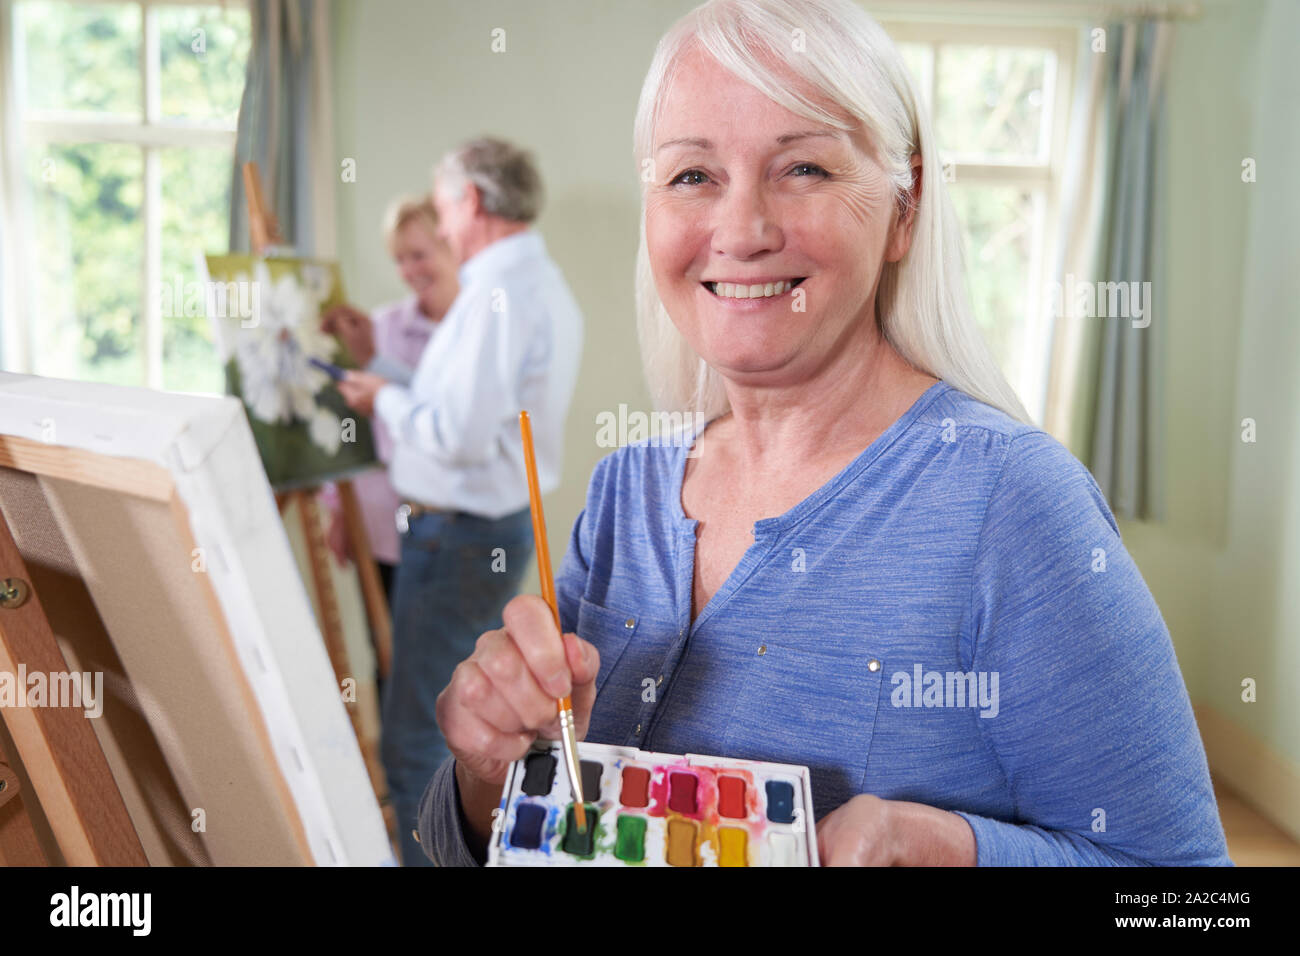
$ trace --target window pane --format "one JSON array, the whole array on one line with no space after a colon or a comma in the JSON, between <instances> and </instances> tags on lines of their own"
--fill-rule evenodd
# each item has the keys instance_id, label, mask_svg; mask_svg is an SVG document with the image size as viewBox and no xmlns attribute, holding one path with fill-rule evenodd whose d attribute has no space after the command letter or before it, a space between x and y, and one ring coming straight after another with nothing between
<instances>
[{"instance_id":1,"label":"window pane","mask_svg":"<svg viewBox=\"0 0 1300 956\"><path fill-rule=\"evenodd\" d=\"M916 89L923 102L928 103L929 92L928 85L931 68L932 49L928 44L908 43L899 43L898 48L906 66L911 74Z\"/></svg>"},{"instance_id":2,"label":"window pane","mask_svg":"<svg viewBox=\"0 0 1300 956\"><path fill-rule=\"evenodd\" d=\"M941 147L970 161L974 156L995 160L1039 161L1046 81L1052 54L1045 50L959 45L944 45L938 64L937 124Z\"/></svg>"},{"instance_id":3,"label":"window pane","mask_svg":"<svg viewBox=\"0 0 1300 956\"><path fill-rule=\"evenodd\" d=\"M140 148L118 144L90 144L29 150L28 174L35 241L28 249L30 271L34 278L29 314L36 374L136 385L144 384L141 309L143 226L141 214L143 163Z\"/></svg>"},{"instance_id":4,"label":"window pane","mask_svg":"<svg viewBox=\"0 0 1300 956\"><path fill-rule=\"evenodd\" d=\"M250 45L250 22L248 9L225 9L215 6L157 8L161 65L160 74L162 117L169 119L235 124L245 81L245 71Z\"/></svg>"},{"instance_id":5,"label":"window pane","mask_svg":"<svg viewBox=\"0 0 1300 956\"><path fill-rule=\"evenodd\" d=\"M977 323L1004 373L1014 386L1020 382L1030 281L1032 250L1037 239L1038 205L1033 192L1015 187L958 185L950 190L958 217L961 222L966 253L967 279Z\"/></svg>"},{"instance_id":6,"label":"window pane","mask_svg":"<svg viewBox=\"0 0 1300 956\"><path fill-rule=\"evenodd\" d=\"M164 336L163 388L184 391L224 392L224 376L213 342L210 322L203 310L196 260L204 253L223 253L229 250L228 216L234 151L206 148L173 148L160 151L162 201L162 289L161 308Z\"/></svg>"},{"instance_id":7,"label":"window pane","mask_svg":"<svg viewBox=\"0 0 1300 956\"><path fill-rule=\"evenodd\" d=\"M141 8L135 5L98 3L78 4L24 0L15 6L16 37L20 60L26 66L18 73L25 107L36 110L69 110L141 115Z\"/></svg>"}]
</instances>

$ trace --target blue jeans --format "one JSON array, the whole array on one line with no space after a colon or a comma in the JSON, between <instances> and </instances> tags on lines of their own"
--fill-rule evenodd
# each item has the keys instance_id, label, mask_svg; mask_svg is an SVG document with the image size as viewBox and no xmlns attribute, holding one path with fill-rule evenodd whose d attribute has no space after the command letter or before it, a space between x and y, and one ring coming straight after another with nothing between
<instances>
[{"instance_id":1,"label":"blue jeans","mask_svg":"<svg viewBox=\"0 0 1300 956\"><path fill-rule=\"evenodd\" d=\"M435 718L436 699L449 682L457 665L471 654L480 634L502 626L502 609L518 588L533 550L530 514L524 509L497 521L458 512L426 514L411 518L401 541L401 560L397 569L393 605L393 653L391 670L382 695L381 754L397 822L402 861L405 866L432 865L411 832L417 828L418 805L424 789L449 752Z\"/></svg>"}]
</instances>

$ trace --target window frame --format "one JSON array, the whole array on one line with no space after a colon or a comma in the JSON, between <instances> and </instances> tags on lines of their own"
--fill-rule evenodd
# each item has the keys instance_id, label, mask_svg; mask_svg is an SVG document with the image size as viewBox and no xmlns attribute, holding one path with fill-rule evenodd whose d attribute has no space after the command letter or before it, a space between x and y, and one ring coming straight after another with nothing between
<instances>
[{"instance_id":1,"label":"window frame","mask_svg":"<svg viewBox=\"0 0 1300 956\"><path fill-rule=\"evenodd\" d=\"M164 332L160 297L152 293L162 287L162 200L161 150L169 148L222 148L234 155L238 122L172 120L162 117L158 10L167 7L217 7L225 9L248 9L248 0L44 0L48 2L88 5L134 6L141 9L139 61L142 111L137 115L80 111L27 109L21 102L21 85L25 80L25 53L16 31L15 7L25 0L0 0L0 32L13 73L0 79L9 85L12 131L18 133L18 147L10 152L23 155L57 145L125 144L142 150L142 191L140 211L144 243L140 309L143 337L143 385L157 389L163 388ZM31 373L35 366L30 325L33 320L29 290L24 279L27 252L22 243L11 243L17 290L9 305L15 305L16 321L5 321L3 354L5 366L21 373ZM14 155L1 174L8 177L13 206L7 217L20 237L28 236L29 212L21 155Z\"/></svg>"},{"instance_id":2,"label":"window frame","mask_svg":"<svg viewBox=\"0 0 1300 956\"><path fill-rule=\"evenodd\" d=\"M1053 281L1061 211L1061 195L1065 175L1079 36L1078 24L972 23L955 16L920 18L902 11L888 10L875 15L896 44L927 46L930 52L920 94L935 124L935 85L944 46L985 46L1050 50L1055 60L1045 80L1044 131L1037 162L989 162L987 157L965 158L958 152L941 148L941 162L952 161L956 185L1016 186L1042 194L1042 203L1037 213L1043 241L1032 244L1019 380L1011 383L1034 420L1041 423L1045 415L1053 326L1042 310L1046 290Z\"/></svg>"}]
</instances>

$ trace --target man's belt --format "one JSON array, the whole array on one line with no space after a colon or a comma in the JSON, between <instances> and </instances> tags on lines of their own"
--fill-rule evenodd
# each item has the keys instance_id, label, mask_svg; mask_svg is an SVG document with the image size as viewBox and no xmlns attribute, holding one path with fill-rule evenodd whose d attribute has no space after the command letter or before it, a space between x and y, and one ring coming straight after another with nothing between
<instances>
[{"instance_id":1,"label":"man's belt","mask_svg":"<svg viewBox=\"0 0 1300 956\"><path fill-rule=\"evenodd\" d=\"M442 514L453 513L453 509L448 509L430 506L410 501L402 501L395 513L395 517L397 529L400 534L406 534L409 530L409 520L428 514Z\"/></svg>"}]
</instances>

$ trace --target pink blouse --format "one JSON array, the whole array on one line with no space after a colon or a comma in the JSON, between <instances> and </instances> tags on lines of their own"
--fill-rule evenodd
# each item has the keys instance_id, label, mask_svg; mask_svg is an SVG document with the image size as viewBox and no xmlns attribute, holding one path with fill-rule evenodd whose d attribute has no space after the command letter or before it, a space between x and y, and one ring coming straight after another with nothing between
<instances>
[{"instance_id":1,"label":"pink blouse","mask_svg":"<svg viewBox=\"0 0 1300 956\"><path fill-rule=\"evenodd\" d=\"M376 354L413 369L418 363L426 344L439 326L420 311L417 298L413 295L404 300L376 308L372 314ZM401 500L389 481L387 467L378 467L355 476L352 480L362 512L372 552L377 561L394 564L399 561L400 549L394 514ZM392 457L393 441L382 421L375 415L371 420L377 455L386 466ZM336 490L330 485L323 494L322 499L331 510L338 507Z\"/></svg>"}]
</instances>

